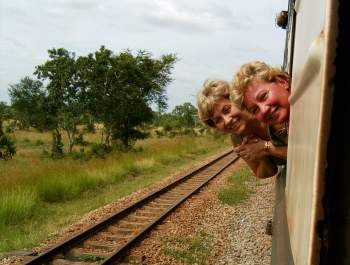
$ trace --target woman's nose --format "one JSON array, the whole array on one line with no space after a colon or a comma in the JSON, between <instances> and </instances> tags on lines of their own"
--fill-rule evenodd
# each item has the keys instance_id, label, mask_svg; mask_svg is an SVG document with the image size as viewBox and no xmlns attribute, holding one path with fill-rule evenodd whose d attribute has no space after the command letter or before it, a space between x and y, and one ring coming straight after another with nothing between
<instances>
[{"instance_id":1,"label":"woman's nose","mask_svg":"<svg viewBox=\"0 0 350 265\"><path fill-rule=\"evenodd\" d=\"M225 125L225 126L229 125L231 118L227 115L226 114L223 118Z\"/></svg>"},{"instance_id":2,"label":"woman's nose","mask_svg":"<svg viewBox=\"0 0 350 265\"><path fill-rule=\"evenodd\" d=\"M259 106L260 110L259 114L260 114L263 120L267 120L266 119L269 113L270 107L266 105L261 105Z\"/></svg>"}]
</instances>

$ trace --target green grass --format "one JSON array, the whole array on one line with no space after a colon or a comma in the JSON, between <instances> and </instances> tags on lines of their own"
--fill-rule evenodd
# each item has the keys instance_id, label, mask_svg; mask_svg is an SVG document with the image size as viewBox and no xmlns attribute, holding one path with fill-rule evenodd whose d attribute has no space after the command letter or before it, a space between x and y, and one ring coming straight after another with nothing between
<instances>
[{"instance_id":1,"label":"green grass","mask_svg":"<svg viewBox=\"0 0 350 265\"><path fill-rule=\"evenodd\" d=\"M165 243L165 247L163 247L163 252L164 254L173 258L178 261L182 262L186 264L192 264L201 265L208 264L206 259L210 256L210 251L213 247L212 236L203 231L197 233L192 237L185 237L177 238L169 240Z\"/></svg>"},{"instance_id":2,"label":"green grass","mask_svg":"<svg viewBox=\"0 0 350 265\"><path fill-rule=\"evenodd\" d=\"M49 159L42 157L40 148L36 145L22 145L19 154L11 161L0 161L0 176L2 188L0 195L0 252L29 248L45 239L50 234L55 233L59 227L65 226L78 220L87 212L97 208L140 189L152 185L179 168L219 151L221 149L229 146L229 142L220 138L183 136L174 138L148 139L137 143L135 152L120 153L116 152L110 154L104 159L94 158L88 161L77 161L70 157L58 160ZM32 144L40 137L36 135L32 138L28 137ZM22 138L27 137L23 133ZM45 141L45 137L41 138Z\"/></svg>"},{"instance_id":3,"label":"green grass","mask_svg":"<svg viewBox=\"0 0 350 265\"><path fill-rule=\"evenodd\" d=\"M249 195L253 192L247 183L253 180L253 174L248 167L244 166L235 171L233 175L227 178L229 183L228 187L223 188L219 191L218 198L223 204L234 205L242 202L249 198Z\"/></svg>"},{"instance_id":4,"label":"green grass","mask_svg":"<svg viewBox=\"0 0 350 265\"><path fill-rule=\"evenodd\" d=\"M9 224L14 224L22 222L23 220L32 216L33 211L35 211L35 206L37 205L38 199L37 194L33 190L22 188L23 189L18 189L11 192L6 192L1 195L0 200L0 226L5 226Z\"/></svg>"}]
</instances>

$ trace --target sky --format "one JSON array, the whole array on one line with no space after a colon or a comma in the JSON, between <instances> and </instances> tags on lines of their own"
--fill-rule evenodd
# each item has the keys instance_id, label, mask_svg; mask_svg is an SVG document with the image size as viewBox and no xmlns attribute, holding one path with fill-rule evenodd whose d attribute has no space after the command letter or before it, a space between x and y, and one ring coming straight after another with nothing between
<instances>
[{"instance_id":1,"label":"sky","mask_svg":"<svg viewBox=\"0 0 350 265\"><path fill-rule=\"evenodd\" d=\"M8 91L9 84L18 83L23 76L34 77L35 66L42 64L48 59L47 50L53 48L64 48L79 55L86 55L97 50L102 45L117 53L129 48L133 51L144 50L151 52L156 59L163 54L176 53L179 59L172 72L173 81L167 88L169 110L185 102L196 104L196 94L206 79L222 79L231 80L235 71L244 63L254 60L264 61L274 66L282 65L286 31L275 26L275 16L280 11L287 10L288 0L123 0L0 0L0 101L10 102Z\"/></svg>"}]
</instances>

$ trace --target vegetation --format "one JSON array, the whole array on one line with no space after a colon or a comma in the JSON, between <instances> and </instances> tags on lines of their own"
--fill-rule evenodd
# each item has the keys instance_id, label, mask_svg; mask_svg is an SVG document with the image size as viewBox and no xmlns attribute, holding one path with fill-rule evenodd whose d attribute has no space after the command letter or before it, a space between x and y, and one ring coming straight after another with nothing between
<instances>
[{"instance_id":1,"label":"vegetation","mask_svg":"<svg viewBox=\"0 0 350 265\"><path fill-rule=\"evenodd\" d=\"M248 183L254 179L253 174L247 166L239 168L241 169L235 171L228 179L229 186L222 189L219 193L218 197L221 202L225 204L232 205L238 204L238 203L242 202L248 198L252 191Z\"/></svg>"},{"instance_id":2,"label":"vegetation","mask_svg":"<svg viewBox=\"0 0 350 265\"><path fill-rule=\"evenodd\" d=\"M205 129L198 122L196 108L189 102L175 107L171 113L164 113L167 107L166 86L172 81L171 72L177 59L175 54L166 54L154 59L149 52L139 51L135 54L128 50L116 54L102 45L99 50L84 56L76 56L75 53L62 48L48 50L48 60L35 67L34 78L27 76L20 79L18 83L9 85L10 105L0 102L0 176L2 188L0 195L0 252L28 247L39 242L62 226L79 219L84 213L153 183L185 163L192 161L228 145L221 135ZM158 111L154 112L151 107L156 107Z\"/></svg>"},{"instance_id":3,"label":"vegetation","mask_svg":"<svg viewBox=\"0 0 350 265\"><path fill-rule=\"evenodd\" d=\"M164 254L174 258L176 260L182 262L186 264L192 264L201 265L208 264L207 259L213 246L213 243L210 235L203 231L202 231L191 237L176 238L168 241L163 249Z\"/></svg>"},{"instance_id":4,"label":"vegetation","mask_svg":"<svg viewBox=\"0 0 350 265\"><path fill-rule=\"evenodd\" d=\"M78 126L84 123L88 129L96 122L103 124L104 128L104 134L101 138L101 143L110 146L116 141L120 141L122 147L128 150L136 140L145 138L148 134L141 129L143 124L151 121L153 117L151 105L156 104L159 110L165 110L167 106L165 91L166 86L171 82L171 71L177 59L173 54L163 55L158 59L153 58L149 52L139 50L135 56L128 50L116 54L102 46L99 50L86 56L76 57L75 53L62 48L48 50L49 60L40 65L36 66L35 74L39 80L35 80L28 77L22 78L19 83L10 85L9 91L15 120L19 121L21 128L29 129L31 127L41 130L50 130L54 132L53 150L57 151L61 130L65 131L67 135L69 153L73 152L78 133Z\"/></svg>"},{"instance_id":5,"label":"vegetation","mask_svg":"<svg viewBox=\"0 0 350 265\"><path fill-rule=\"evenodd\" d=\"M16 119L20 125L20 129L24 129L28 130L30 127L38 129L39 131L48 130L51 128L50 126L52 115L48 115L48 105L47 98L43 83L38 80L31 79L31 78L27 76L22 78L19 83L10 85L9 92L12 104L11 107L13 111L13 115L12 119Z\"/></svg>"},{"instance_id":6,"label":"vegetation","mask_svg":"<svg viewBox=\"0 0 350 265\"><path fill-rule=\"evenodd\" d=\"M14 143L10 137L4 133L3 126L3 121L10 116L8 107L5 103L1 102L0 103L0 159L7 160L12 158L12 157L16 152L16 148Z\"/></svg>"},{"instance_id":7,"label":"vegetation","mask_svg":"<svg viewBox=\"0 0 350 265\"><path fill-rule=\"evenodd\" d=\"M88 106L92 114L98 122L103 123L106 132L103 144L110 145L110 140L120 140L124 148L129 148L131 144L134 140L145 138L147 134L138 127L146 122L150 122L153 118L152 113L151 104L156 103L159 109L163 109L167 106L165 92L165 87L171 82L170 74L177 57L171 54L167 55L163 55L160 59L152 59L151 54L144 51L139 51L135 57L128 50L115 55L109 50L102 46L99 51L79 59L84 68L83 74L89 88L88 93Z\"/></svg>"},{"instance_id":8,"label":"vegetation","mask_svg":"<svg viewBox=\"0 0 350 265\"><path fill-rule=\"evenodd\" d=\"M229 141L209 135L200 137L186 136L180 136L173 138L151 138L137 142L133 150L128 152L111 152L102 159L98 157L93 157L88 160L76 160L71 156L66 156L62 159L52 160L49 155L43 154L43 150L49 147L51 139L50 133L41 133L30 131L16 131L13 136L18 144L19 152L11 161L0 162L0 178L2 182L2 191L0 195L0 252L29 247L41 241L49 234L54 232L60 227L77 220L86 212L115 200L141 188L151 185L182 165L196 160L210 153L216 152L220 149L229 145ZM86 141L95 142L99 138L98 134L87 134Z\"/></svg>"}]
</instances>

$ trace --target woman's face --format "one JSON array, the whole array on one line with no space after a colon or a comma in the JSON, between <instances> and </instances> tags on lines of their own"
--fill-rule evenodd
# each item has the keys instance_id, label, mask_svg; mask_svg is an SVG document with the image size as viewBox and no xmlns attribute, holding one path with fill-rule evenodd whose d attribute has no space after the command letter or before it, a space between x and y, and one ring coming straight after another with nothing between
<instances>
[{"instance_id":1,"label":"woman's face","mask_svg":"<svg viewBox=\"0 0 350 265\"><path fill-rule=\"evenodd\" d=\"M289 82L283 79L279 79L274 82L268 82L261 80L255 80L248 85L244 94L243 101L249 112L255 115L257 119L262 122L265 122L271 125L277 124L289 121L289 115L290 105L288 101L290 94L290 89Z\"/></svg>"},{"instance_id":2,"label":"woman's face","mask_svg":"<svg viewBox=\"0 0 350 265\"><path fill-rule=\"evenodd\" d=\"M247 128L247 123L249 119L249 114L241 111L232 103L230 99L223 98L214 104L213 111L213 115L212 119L214 123L216 128L226 133L235 133L241 135L245 133Z\"/></svg>"}]
</instances>

